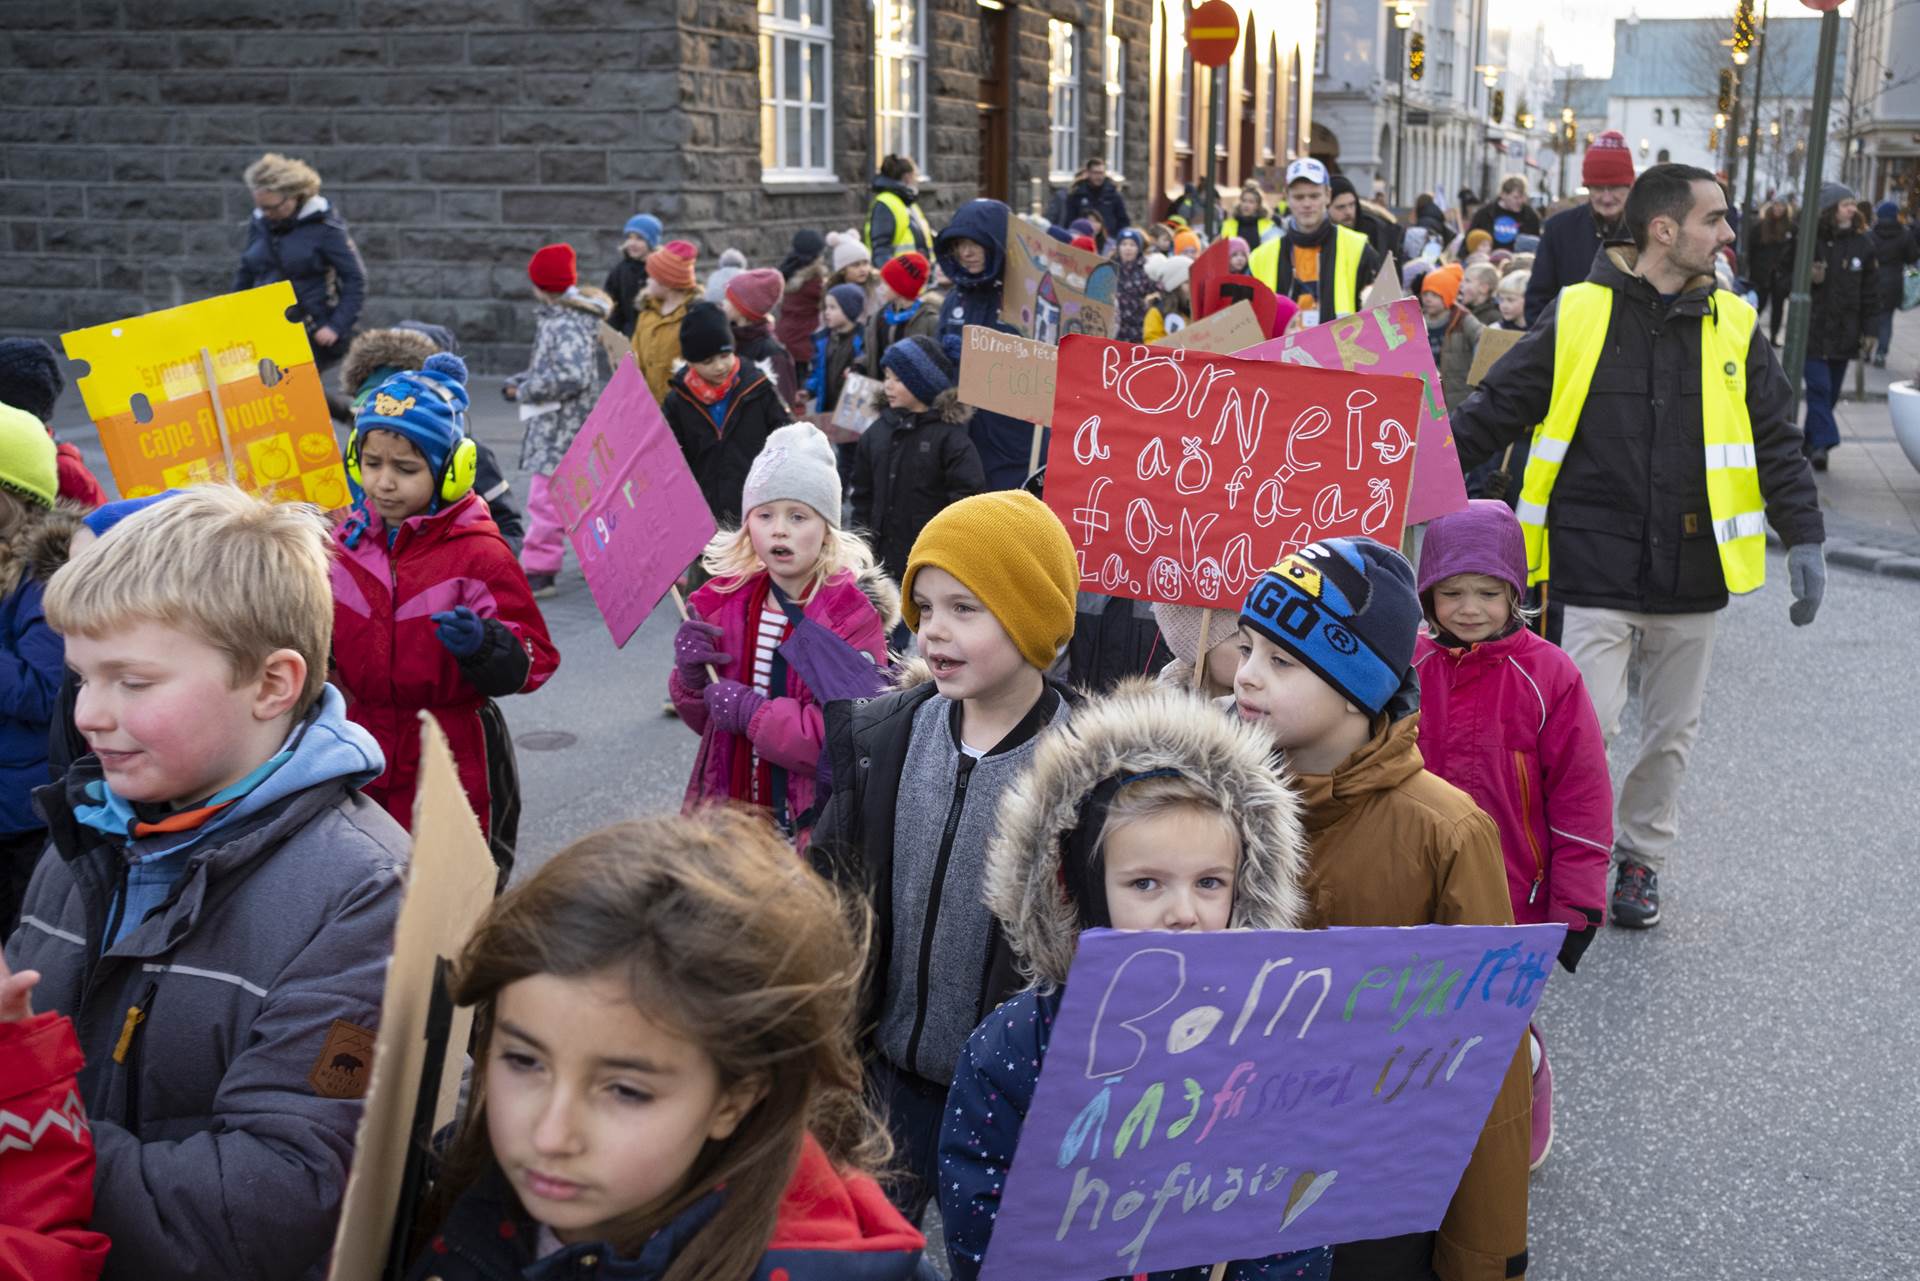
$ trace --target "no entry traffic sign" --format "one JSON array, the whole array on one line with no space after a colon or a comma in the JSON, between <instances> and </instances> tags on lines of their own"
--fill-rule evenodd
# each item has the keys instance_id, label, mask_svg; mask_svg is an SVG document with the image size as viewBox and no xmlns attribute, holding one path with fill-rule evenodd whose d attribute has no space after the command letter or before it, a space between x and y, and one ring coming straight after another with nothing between
<instances>
[{"instance_id":1,"label":"no entry traffic sign","mask_svg":"<svg viewBox=\"0 0 1920 1281\"><path fill-rule=\"evenodd\" d=\"M1195 63L1211 67L1223 66L1229 60L1238 42L1239 34L1238 16L1228 0L1207 0L1207 2L1189 11L1187 31L1188 45Z\"/></svg>"}]
</instances>

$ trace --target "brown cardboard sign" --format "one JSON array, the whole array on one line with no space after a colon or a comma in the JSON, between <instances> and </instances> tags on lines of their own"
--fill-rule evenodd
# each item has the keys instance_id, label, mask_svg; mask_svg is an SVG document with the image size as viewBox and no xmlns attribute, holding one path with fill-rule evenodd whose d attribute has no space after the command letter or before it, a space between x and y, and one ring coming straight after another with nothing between
<instances>
[{"instance_id":1,"label":"brown cardboard sign","mask_svg":"<svg viewBox=\"0 0 1920 1281\"><path fill-rule=\"evenodd\" d=\"M1386 305L1406 296L1401 280L1400 269L1393 255L1389 253L1380 272L1368 289L1361 304L1362 311Z\"/></svg>"},{"instance_id":2,"label":"brown cardboard sign","mask_svg":"<svg viewBox=\"0 0 1920 1281\"><path fill-rule=\"evenodd\" d=\"M1045 425L1051 421L1057 366L1057 349L1050 344L978 326L967 326L964 330L957 398L966 405Z\"/></svg>"},{"instance_id":3,"label":"brown cardboard sign","mask_svg":"<svg viewBox=\"0 0 1920 1281\"><path fill-rule=\"evenodd\" d=\"M1488 328L1483 329L1476 348L1475 357L1468 376L1468 385L1477 386L1481 383L1497 361L1515 346L1525 335L1525 331Z\"/></svg>"},{"instance_id":4,"label":"brown cardboard sign","mask_svg":"<svg viewBox=\"0 0 1920 1281\"><path fill-rule=\"evenodd\" d=\"M1064 244L1016 216L1009 215L1006 235L1001 320L1026 336L1052 344L1069 332L1111 336L1116 320L1117 265L1099 255Z\"/></svg>"},{"instance_id":5,"label":"brown cardboard sign","mask_svg":"<svg viewBox=\"0 0 1920 1281\"><path fill-rule=\"evenodd\" d=\"M1221 355L1230 355L1267 341L1252 305L1243 299L1224 309L1192 322L1150 345L1157 348L1190 349Z\"/></svg>"}]
</instances>

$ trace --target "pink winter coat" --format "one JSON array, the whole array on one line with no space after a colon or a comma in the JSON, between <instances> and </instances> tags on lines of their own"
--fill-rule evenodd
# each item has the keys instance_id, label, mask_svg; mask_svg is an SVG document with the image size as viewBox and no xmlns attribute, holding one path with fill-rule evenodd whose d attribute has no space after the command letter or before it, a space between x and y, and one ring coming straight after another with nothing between
<instances>
[{"instance_id":1,"label":"pink winter coat","mask_svg":"<svg viewBox=\"0 0 1920 1281\"><path fill-rule=\"evenodd\" d=\"M795 671L788 670L785 696L772 697L753 715L747 735L708 732L708 713L702 694L685 686L676 665L669 679L669 693L681 721L704 738L685 797L686 805L738 799L730 796L735 751L755 750L763 760L788 771L788 811L797 816L811 808L815 796L817 771L824 740L824 710ZM805 616L821 624L884 667L888 662L885 621L852 572L844 571L827 580L804 607ZM688 613L722 628L716 647L734 661L716 669L719 677L752 684L753 622L748 615L754 601L762 597L757 580L767 577L763 571L734 591L723 592L711 581L688 598Z\"/></svg>"},{"instance_id":2,"label":"pink winter coat","mask_svg":"<svg viewBox=\"0 0 1920 1281\"><path fill-rule=\"evenodd\" d=\"M1598 923L1604 910L1612 833L1612 794L1604 739L1577 667L1562 650L1524 628L1504 638L1463 648L1444 647L1422 633L1413 658L1421 689L1419 748L1429 770L1469 794L1499 829L1515 923L1565 922L1572 930Z\"/></svg>"}]
</instances>

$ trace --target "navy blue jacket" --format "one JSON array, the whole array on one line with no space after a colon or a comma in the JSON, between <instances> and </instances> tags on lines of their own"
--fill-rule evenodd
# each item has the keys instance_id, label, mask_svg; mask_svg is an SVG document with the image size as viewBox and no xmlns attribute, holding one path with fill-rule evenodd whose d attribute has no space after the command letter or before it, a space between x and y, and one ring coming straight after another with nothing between
<instances>
[{"instance_id":1,"label":"navy blue jacket","mask_svg":"<svg viewBox=\"0 0 1920 1281\"><path fill-rule=\"evenodd\" d=\"M64 509L39 515L6 546L0 546L0 576L17 571L17 585L0 600L0 837L46 828L46 823L32 808L31 791L49 782L50 728L60 714L62 685L65 674L63 639L46 623L42 601L46 583L65 560L78 515Z\"/></svg>"},{"instance_id":2,"label":"navy blue jacket","mask_svg":"<svg viewBox=\"0 0 1920 1281\"><path fill-rule=\"evenodd\" d=\"M973 1032L951 1084L939 1144L939 1203L954 1281L975 1281L990 1243L994 1222L1028 1108L1032 1102L1064 991L1043 995L1030 987L995 1009ZM1229 1281L1327 1281L1333 1254L1326 1246L1265 1259L1234 1262L1225 1274ZM1147 1274L1148 1281L1207 1281L1212 1265L1196 1266Z\"/></svg>"},{"instance_id":3,"label":"navy blue jacket","mask_svg":"<svg viewBox=\"0 0 1920 1281\"><path fill-rule=\"evenodd\" d=\"M1541 228L1524 304L1525 323L1531 328L1548 305L1568 286L1586 281L1594 268L1594 260L1605 244L1628 241L1624 228L1604 229L1587 205L1565 210L1549 218Z\"/></svg>"},{"instance_id":4,"label":"navy blue jacket","mask_svg":"<svg viewBox=\"0 0 1920 1281\"><path fill-rule=\"evenodd\" d=\"M953 283L940 316L938 338L947 357L958 366L962 357L965 326L977 325L1005 332L1018 332L1001 320L1002 292L1008 207L1000 201L982 198L968 201L957 210L952 221L935 239L935 253L940 266ZM1033 424L981 409L974 414L969 429L982 463L988 489L1017 489L1026 480ZM979 273L964 272L951 251L954 239L971 239L988 249L987 263Z\"/></svg>"},{"instance_id":5,"label":"navy blue jacket","mask_svg":"<svg viewBox=\"0 0 1920 1281\"><path fill-rule=\"evenodd\" d=\"M285 279L291 282L310 331L329 326L344 337L356 321L366 297L366 271L344 220L323 196L309 199L292 220L272 222L256 210L248 223L248 238L235 279L234 290L245 290Z\"/></svg>"}]
</instances>

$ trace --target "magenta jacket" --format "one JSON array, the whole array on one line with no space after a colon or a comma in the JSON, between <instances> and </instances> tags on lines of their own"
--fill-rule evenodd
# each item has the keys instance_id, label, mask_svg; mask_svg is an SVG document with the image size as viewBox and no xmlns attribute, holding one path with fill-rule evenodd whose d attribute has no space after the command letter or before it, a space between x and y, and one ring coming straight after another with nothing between
<instances>
[{"instance_id":1,"label":"magenta jacket","mask_svg":"<svg viewBox=\"0 0 1920 1281\"><path fill-rule=\"evenodd\" d=\"M752 746L766 762L788 770L788 807L794 815L804 814L813 804L824 733L824 709L796 673L789 670L785 696L770 698L754 715L746 735L707 732L707 710L701 694L684 686L676 665L669 680L669 694L682 721L704 739L684 798L687 805L736 799L730 796L734 753ZM804 606L804 616L819 622L884 667L888 662L885 626L880 614L851 571L843 571L827 580ZM736 590L722 593L712 581L688 598L688 612L723 629L717 648L735 661L717 669L718 676L751 684L753 632L748 613L752 602L763 595L758 589L764 570Z\"/></svg>"},{"instance_id":2,"label":"magenta jacket","mask_svg":"<svg viewBox=\"0 0 1920 1281\"><path fill-rule=\"evenodd\" d=\"M1524 628L1504 638L1460 649L1444 647L1423 632L1414 657L1421 693L1418 745L1429 771L1467 792L1499 827L1515 923L1566 922L1572 930L1585 928L1604 912L1612 833L1613 797L1603 736L1577 667L1563 651Z\"/></svg>"}]
</instances>

